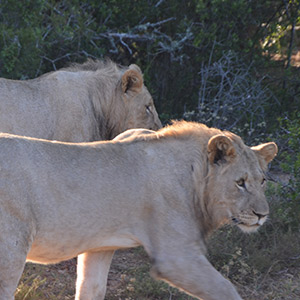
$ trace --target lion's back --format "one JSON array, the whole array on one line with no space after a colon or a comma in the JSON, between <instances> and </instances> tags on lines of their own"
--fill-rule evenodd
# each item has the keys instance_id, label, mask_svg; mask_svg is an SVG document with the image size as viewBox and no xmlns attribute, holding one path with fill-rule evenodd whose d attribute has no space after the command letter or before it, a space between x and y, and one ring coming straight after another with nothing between
<instances>
[{"instance_id":1,"label":"lion's back","mask_svg":"<svg viewBox=\"0 0 300 300\"><path fill-rule=\"evenodd\" d=\"M0 131L18 135L54 140L68 141L73 142L90 141L96 133L92 130L97 126L93 125L96 121L94 116L93 116L85 78L80 78L77 73L62 71L58 71L49 73L35 79L27 80L12 80L0 78Z\"/></svg>"},{"instance_id":2,"label":"lion's back","mask_svg":"<svg viewBox=\"0 0 300 300\"><path fill-rule=\"evenodd\" d=\"M49 98L50 92L44 90L46 88L41 88L38 82L35 80L20 81L1 78L0 81L0 131L15 134L33 136L40 138L50 138L53 133L53 124L54 122L53 115L50 110L51 105L49 102Z\"/></svg>"}]
</instances>

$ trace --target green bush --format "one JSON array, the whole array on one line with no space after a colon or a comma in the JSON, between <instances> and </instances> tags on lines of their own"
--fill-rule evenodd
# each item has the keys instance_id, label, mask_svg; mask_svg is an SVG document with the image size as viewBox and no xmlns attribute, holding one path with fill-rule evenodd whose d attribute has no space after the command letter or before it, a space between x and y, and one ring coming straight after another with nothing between
<instances>
[{"instance_id":1,"label":"green bush","mask_svg":"<svg viewBox=\"0 0 300 300\"><path fill-rule=\"evenodd\" d=\"M261 82L264 77L264 68L270 66L269 55L277 53L279 48L286 49L284 42L289 32L289 25L294 19L288 18L287 9L293 12L293 16L297 16L296 1L283 8L282 1L214 0L163 1L155 0L127 1L123 0L103 1L90 0L84 2L76 0L30 0L23 2L15 0L2 0L0 7L0 76L15 79L24 79L36 77L46 72L54 70L75 61L81 62L88 57L99 58L107 56L122 64L138 63L142 68L147 85L154 97L159 112L171 118L181 118L184 112L196 110L198 106L198 95L202 80L201 74L202 67L218 62L225 52L232 51L243 57L245 65L252 63L259 69L251 75L255 82ZM289 99L293 99L293 107L297 107L297 88L299 81L295 76L292 84L289 80L292 76L286 73L284 94L289 95ZM286 30L278 37L278 25ZM287 98L282 98L283 107L290 109L284 103ZM269 104L275 104L273 98ZM277 117L281 110L276 110ZM276 80L282 80L280 75ZM274 86L278 86L277 81Z\"/></svg>"},{"instance_id":2,"label":"green bush","mask_svg":"<svg viewBox=\"0 0 300 300\"><path fill-rule=\"evenodd\" d=\"M287 185L282 185L279 192L282 198L280 210L280 214L285 223L288 228L294 230L299 230L300 228L300 155L300 113L296 113L293 119L280 119L281 133L282 131L281 138L283 142L282 147L284 148L279 157L281 167L284 172L290 175L290 179Z\"/></svg>"}]
</instances>

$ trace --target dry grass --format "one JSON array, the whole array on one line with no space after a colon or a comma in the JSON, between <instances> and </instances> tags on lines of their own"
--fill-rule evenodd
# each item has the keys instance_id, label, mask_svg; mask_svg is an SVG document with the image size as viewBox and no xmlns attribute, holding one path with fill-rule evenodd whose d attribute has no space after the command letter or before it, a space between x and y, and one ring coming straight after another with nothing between
<instances>
[{"instance_id":1,"label":"dry grass","mask_svg":"<svg viewBox=\"0 0 300 300\"><path fill-rule=\"evenodd\" d=\"M15 296L16 300L53 300L67 300L74 299L75 285L74 287L76 272L75 273L76 265L76 261L72 260L56 265L49 266L27 263Z\"/></svg>"}]
</instances>

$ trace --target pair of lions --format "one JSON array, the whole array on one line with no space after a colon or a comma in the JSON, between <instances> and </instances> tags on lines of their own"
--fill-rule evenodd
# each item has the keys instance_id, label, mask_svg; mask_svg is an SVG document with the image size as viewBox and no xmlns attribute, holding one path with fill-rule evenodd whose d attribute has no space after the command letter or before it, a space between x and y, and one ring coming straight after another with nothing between
<instances>
[{"instance_id":1,"label":"pair of lions","mask_svg":"<svg viewBox=\"0 0 300 300\"><path fill-rule=\"evenodd\" d=\"M268 143L248 148L237 135L195 123L181 121L155 132L144 130L132 130L123 134L112 141L85 143L65 143L1 134L0 141L0 271L0 300L12 300L26 260L39 263L54 263L78 256L76 291L76 300L104 299L108 271L113 253L116 249L143 246L153 261L152 275L169 283L200 299L209 300L237 300L241 299L232 284L216 271L205 257L207 237L211 231L226 223L235 224L247 232L254 231L264 223L269 212L264 193L265 185L264 171L277 152L276 144Z\"/></svg>"}]
</instances>

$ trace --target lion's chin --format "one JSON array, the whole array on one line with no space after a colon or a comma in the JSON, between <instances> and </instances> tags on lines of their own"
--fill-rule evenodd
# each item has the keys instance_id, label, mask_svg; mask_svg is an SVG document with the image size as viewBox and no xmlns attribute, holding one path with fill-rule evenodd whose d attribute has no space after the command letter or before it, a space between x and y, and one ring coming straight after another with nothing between
<instances>
[{"instance_id":1,"label":"lion's chin","mask_svg":"<svg viewBox=\"0 0 300 300\"><path fill-rule=\"evenodd\" d=\"M259 224L250 225L242 224L238 224L237 226L244 232L248 233L252 233L257 231L260 226Z\"/></svg>"}]
</instances>

